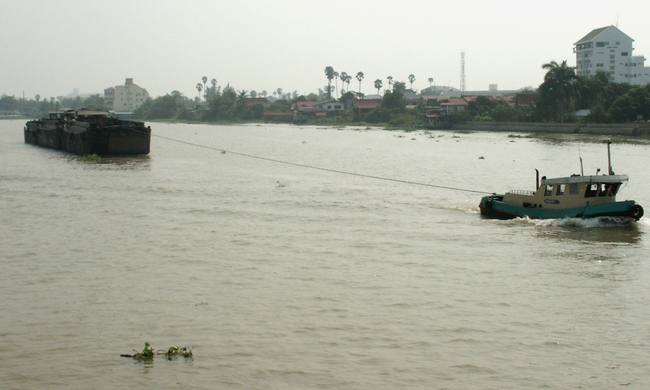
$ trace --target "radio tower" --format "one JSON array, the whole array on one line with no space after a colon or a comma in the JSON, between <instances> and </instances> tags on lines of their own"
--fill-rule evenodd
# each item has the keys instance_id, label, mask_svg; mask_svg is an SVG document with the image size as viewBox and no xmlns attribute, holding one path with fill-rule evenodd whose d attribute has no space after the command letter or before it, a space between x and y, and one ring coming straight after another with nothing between
<instances>
[{"instance_id":1,"label":"radio tower","mask_svg":"<svg viewBox=\"0 0 650 390\"><path fill-rule=\"evenodd\" d=\"M465 92L466 91L465 62L465 52L461 52L461 65L460 82L460 86L461 92Z\"/></svg>"}]
</instances>

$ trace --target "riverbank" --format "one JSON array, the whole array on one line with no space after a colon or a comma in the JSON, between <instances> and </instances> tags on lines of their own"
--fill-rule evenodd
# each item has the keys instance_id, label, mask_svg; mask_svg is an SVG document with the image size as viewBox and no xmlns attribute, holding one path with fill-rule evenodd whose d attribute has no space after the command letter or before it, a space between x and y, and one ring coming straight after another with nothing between
<instances>
[{"instance_id":1,"label":"riverbank","mask_svg":"<svg viewBox=\"0 0 650 390\"><path fill-rule=\"evenodd\" d=\"M648 135L650 135L650 123L603 124L585 123L537 123L515 122L466 122L458 124L453 124L447 129L458 131L485 131L498 132L529 133L554 134L579 134L634 137Z\"/></svg>"}]
</instances>

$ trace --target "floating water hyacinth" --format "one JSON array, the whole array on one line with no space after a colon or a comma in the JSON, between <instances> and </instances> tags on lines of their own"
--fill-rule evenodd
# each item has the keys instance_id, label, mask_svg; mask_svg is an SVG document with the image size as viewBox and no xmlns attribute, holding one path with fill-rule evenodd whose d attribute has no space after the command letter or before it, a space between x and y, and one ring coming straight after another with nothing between
<instances>
[{"instance_id":1,"label":"floating water hyacinth","mask_svg":"<svg viewBox=\"0 0 650 390\"><path fill-rule=\"evenodd\" d=\"M176 356L182 356L186 358L193 356L192 351L193 347L185 347L171 346L167 351L163 350L155 351L149 342L145 342L144 348L141 352L134 349L133 348L134 354L123 354L119 356L124 357L128 357L133 358L137 360L153 360L155 355L165 355L169 359Z\"/></svg>"}]
</instances>

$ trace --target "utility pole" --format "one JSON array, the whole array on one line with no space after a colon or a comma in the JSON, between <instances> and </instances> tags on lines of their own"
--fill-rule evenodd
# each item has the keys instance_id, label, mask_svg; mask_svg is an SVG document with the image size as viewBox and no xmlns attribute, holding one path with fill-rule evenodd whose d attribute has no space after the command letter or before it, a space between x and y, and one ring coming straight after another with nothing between
<instances>
[{"instance_id":1,"label":"utility pole","mask_svg":"<svg viewBox=\"0 0 650 390\"><path fill-rule=\"evenodd\" d=\"M461 65L460 84L460 88L461 92L465 92L466 90L466 86L465 65L465 51L461 52Z\"/></svg>"}]
</instances>

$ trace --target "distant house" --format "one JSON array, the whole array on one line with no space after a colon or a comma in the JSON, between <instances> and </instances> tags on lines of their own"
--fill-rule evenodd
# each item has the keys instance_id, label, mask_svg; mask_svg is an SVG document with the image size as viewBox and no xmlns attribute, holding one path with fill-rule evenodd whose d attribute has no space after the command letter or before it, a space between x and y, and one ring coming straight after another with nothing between
<instances>
[{"instance_id":1,"label":"distant house","mask_svg":"<svg viewBox=\"0 0 650 390\"><path fill-rule=\"evenodd\" d=\"M299 102L293 105L296 114L307 117L324 117L342 112L345 108L344 104L335 100L327 100L329 101L317 102Z\"/></svg>"},{"instance_id":2,"label":"distant house","mask_svg":"<svg viewBox=\"0 0 650 390\"><path fill-rule=\"evenodd\" d=\"M515 97L515 107L527 107L534 103L539 97L539 94L517 94Z\"/></svg>"},{"instance_id":3,"label":"distant house","mask_svg":"<svg viewBox=\"0 0 650 390\"><path fill-rule=\"evenodd\" d=\"M104 101L109 111L113 111L117 113L131 113L144 104L150 97L147 90L133 83L133 78L126 78L125 84L120 86L111 87L104 90Z\"/></svg>"},{"instance_id":4,"label":"distant house","mask_svg":"<svg viewBox=\"0 0 650 390\"><path fill-rule=\"evenodd\" d=\"M292 105L292 109L295 110L297 110L301 108L311 108L319 104L319 102L315 101L304 101L302 102L297 102Z\"/></svg>"},{"instance_id":5,"label":"distant house","mask_svg":"<svg viewBox=\"0 0 650 390\"><path fill-rule=\"evenodd\" d=\"M440 103L440 106L443 108L446 115L452 115L458 113L458 112L466 109L468 105L468 101L464 98L452 98Z\"/></svg>"},{"instance_id":6,"label":"distant house","mask_svg":"<svg viewBox=\"0 0 650 390\"><path fill-rule=\"evenodd\" d=\"M381 105L382 99L355 99L352 103L353 110L354 116L354 120L360 120L363 116Z\"/></svg>"},{"instance_id":7,"label":"distant house","mask_svg":"<svg viewBox=\"0 0 650 390\"><path fill-rule=\"evenodd\" d=\"M590 110L588 109L582 109L573 112L569 115L576 117L577 119L582 120L586 118L590 113Z\"/></svg>"}]
</instances>

